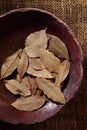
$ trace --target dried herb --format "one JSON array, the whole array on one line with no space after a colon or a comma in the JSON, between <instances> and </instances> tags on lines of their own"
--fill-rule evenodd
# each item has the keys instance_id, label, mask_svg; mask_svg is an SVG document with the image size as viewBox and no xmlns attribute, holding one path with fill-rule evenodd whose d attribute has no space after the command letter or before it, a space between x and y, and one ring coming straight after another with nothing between
<instances>
[{"instance_id":1,"label":"dried herb","mask_svg":"<svg viewBox=\"0 0 87 130\"><path fill-rule=\"evenodd\" d=\"M20 79L23 77L28 67L28 60L29 60L27 55L25 51L23 49L22 53L19 58L17 68Z\"/></svg>"},{"instance_id":2,"label":"dried herb","mask_svg":"<svg viewBox=\"0 0 87 130\"><path fill-rule=\"evenodd\" d=\"M68 60L64 60L60 65L58 70L58 74L56 74L56 78L55 85L58 87L60 87L62 82L64 81L68 74L70 69L70 62Z\"/></svg>"},{"instance_id":3,"label":"dried herb","mask_svg":"<svg viewBox=\"0 0 87 130\"><path fill-rule=\"evenodd\" d=\"M28 76L28 79L30 83L30 86L31 94L34 95L36 94L38 86L37 87L37 83L34 77Z\"/></svg>"},{"instance_id":4,"label":"dried herb","mask_svg":"<svg viewBox=\"0 0 87 130\"><path fill-rule=\"evenodd\" d=\"M63 104L67 103L66 102L65 98L63 94L60 89L57 88L53 83L46 79L40 78L36 78L37 83L39 88L43 91L46 96L55 102Z\"/></svg>"},{"instance_id":5,"label":"dried herb","mask_svg":"<svg viewBox=\"0 0 87 130\"><path fill-rule=\"evenodd\" d=\"M55 56L53 56L55 55L47 50L43 49L39 49L39 53L40 59L44 66L51 72L57 72L60 64L60 60Z\"/></svg>"},{"instance_id":6,"label":"dried herb","mask_svg":"<svg viewBox=\"0 0 87 130\"><path fill-rule=\"evenodd\" d=\"M29 66L36 70L42 70L42 66L41 62L39 58L29 58Z\"/></svg>"},{"instance_id":7,"label":"dried herb","mask_svg":"<svg viewBox=\"0 0 87 130\"><path fill-rule=\"evenodd\" d=\"M46 29L42 30L41 30L33 33L28 36L25 43L25 49L26 53L30 56L28 57L38 57L39 55L39 51L38 53L39 48L43 48L46 49L48 40L48 38L46 34Z\"/></svg>"},{"instance_id":8,"label":"dried herb","mask_svg":"<svg viewBox=\"0 0 87 130\"><path fill-rule=\"evenodd\" d=\"M53 35L49 34L48 33L49 41L49 50L58 57L61 58L69 59L69 56L68 51L64 43L62 42L64 41L62 41L57 37Z\"/></svg>"},{"instance_id":9,"label":"dried herb","mask_svg":"<svg viewBox=\"0 0 87 130\"><path fill-rule=\"evenodd\" d=\"M11 105L15 107L16 109L21 110L28 111L32 111L38 109L43 106L46 100L46 97L44 96L40 96L34 95L36 96L33 95L29 97L22 97L18 99L13 103Z\"/></svg>"},{"instance_id":10,"label":"dried herb","mask_svg":"<svg viewBox=\"0 0 87 130\"><path fill-rule=\"evenodd\" d=\"M4 63L1 68L1 79L4 78L5 78L12 74L15 69L17 68L18 60L18 56L21 50L22 49L19 50L15 53L7 58L4 62Z\"/></svg>"},{"instance_id":11,"label":"dried herb","mask_svg":"<svg viewBox=\"0 0 87 130\"><path fill-rule=\"evenodd\" d=\"M10 79L12 80L5 80L5 86L8 90L14 94L19 94L23 96L26 96L31 95L30 89L26 86L24 84L20 83L16 80L14 79Z\"/></svg>"},{"instance_id":12,"label":"dried herb","mask_svg":"<svg viewBox=\"0 0 87 130\"><path fill-rule=\"evenodd\" d=\"M49 78L53 78L51 73L46 69L42 69L41 71L38 71L34 69L31 67L30 66L27 70L27 73L31 75L36 77Z\"/></svg>"},{"instance_id":13,"label":"dried herb","mask_svg":"<svg viewBox=\"0 0 87 130\"><path fill-rule=\"evenodd\" d=\"M22 78L21 84L26 87L30 89L31 89L31 84L29 79L28 76L24 76L26 77Z\"/></svg>"}]
</instances>

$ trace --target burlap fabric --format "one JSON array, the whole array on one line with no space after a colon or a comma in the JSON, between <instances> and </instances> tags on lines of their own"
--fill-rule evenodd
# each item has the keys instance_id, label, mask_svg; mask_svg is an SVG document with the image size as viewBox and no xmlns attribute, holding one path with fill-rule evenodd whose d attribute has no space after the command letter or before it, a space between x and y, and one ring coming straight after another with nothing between
<instances>
[{"instance_id":1,"label":"burlap fabric","mask_svg":"<svg viewBox=\"0 0 87 130\"><path fill-rule=\"evenodd\" d=\"M14 9L28 7L40 8L51 12L68 24L72 30L75 36L79 42L82 48L83 53L84 57L83 65L84 73L82 84L79 90L76 94L74 98L58 113L53 117L39 124L30 125L26 126L22 125L18 125L14 126L4 122L0 121L0 130L41 130L87 130L87 0L0 0L0 14L3 14L8 11Z\"/></svg>"}]
</instances>

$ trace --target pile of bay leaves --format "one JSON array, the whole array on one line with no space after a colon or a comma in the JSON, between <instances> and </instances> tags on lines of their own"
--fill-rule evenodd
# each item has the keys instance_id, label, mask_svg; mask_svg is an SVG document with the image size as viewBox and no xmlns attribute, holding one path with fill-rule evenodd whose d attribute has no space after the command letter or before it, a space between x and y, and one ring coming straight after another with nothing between
<instances>
[{"instance_id":1,"label":"pile of bay leaves","mask_svg":"<svg viewBox=\"0 0 87 130\"><path fill-rule=\"evenodd\" d=\"M63 83L69 73L70 67L69 55L66 47L64 43L57 37L53 35L49 34L46 33L46 29L42 30L32 33L28 36L27 37L25 41L25 45L24 49L20 49L13 54L6 58L6 59L2 65L1 70L1 81L2 79L4 83L6 88L13 94L16 95L20 95L11 105L18 110L31 111L38 109L44 105L44 104L50 100L56 103L58 103L65 104L66 102L64 95L61 90L62 86ZM17 74L16 72L15 78L8 79L8 77L16 70Z\"/></svg>"}]
</instances>

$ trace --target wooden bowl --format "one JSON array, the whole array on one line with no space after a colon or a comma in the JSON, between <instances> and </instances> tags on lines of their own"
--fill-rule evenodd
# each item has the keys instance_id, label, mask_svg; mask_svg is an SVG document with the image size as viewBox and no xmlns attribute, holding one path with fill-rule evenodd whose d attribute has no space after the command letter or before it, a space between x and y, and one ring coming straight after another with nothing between
<instances>
[{"instance_id":1,"label":"wooden bowl","mask_svg":"<svg viewBox=\"0 0 87 130\"><path fill-rule=\"evenodd\" d=\"M3 62L7 57L20 48L23 48L24 46L24 42L26 38L30 33L43 29L47 27L47 32L51 34L53 34L59 37L65 44L69 52L71 57L71 61L70 74L69 79L65 88L63 92L66 98L67 102L73 97L80 86L83 74L82 64L82 60L83 58L81 49L79 45L79 44L69 28L64 22L60 20L52 14L46 11L40 10L42 9L28 8L29 9L23 8L25 9L20 9L11 11L1 16L0 17L0 66L1 66ZM10 105L16 98L16 97L9 92L4 86L3 82L1 80L0 83L0 119L5 121L8 122L15 124L21 123L30 124L43 121L48 118L52 116L58 112L64 105L56 104L50 101L40 109L36 110L37 111L29 112L21 111L17 110Z\"/></svg>"}]
</instances>

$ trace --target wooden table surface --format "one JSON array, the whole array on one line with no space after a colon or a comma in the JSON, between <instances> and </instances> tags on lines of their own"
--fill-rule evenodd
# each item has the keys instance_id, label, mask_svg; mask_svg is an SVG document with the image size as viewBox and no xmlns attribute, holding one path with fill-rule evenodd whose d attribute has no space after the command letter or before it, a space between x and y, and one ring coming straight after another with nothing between
<instances>
[{"instance_id":1,"label":"wooden table surface","mask_svg":"<svg viewBox=\"0 0 87 130\"><path fill-rule=\"evenodd\" d=\"M39 8L50 11L51 12L68 24L72 30L75 36L80 43L83 52L84 58L83 65L84 73L83 80L81 86L78 91L75 95L73 99L68 103L65 106L62 110L52 117L43 122L31 125L24 125L22 124L14 125L0 121L0 130L87 130L87 0L0 0L0 15L4 14L4 13L13 9L28 7L28 8L30 7Z\"/></svg>"}]
</instances>

